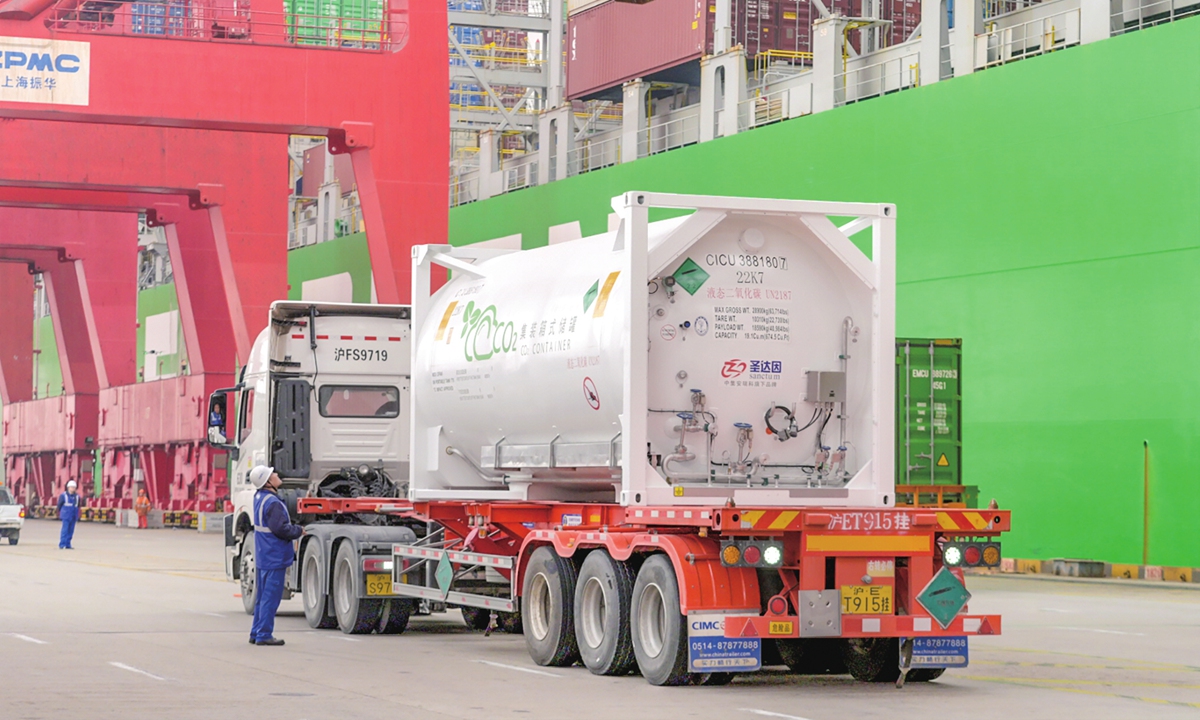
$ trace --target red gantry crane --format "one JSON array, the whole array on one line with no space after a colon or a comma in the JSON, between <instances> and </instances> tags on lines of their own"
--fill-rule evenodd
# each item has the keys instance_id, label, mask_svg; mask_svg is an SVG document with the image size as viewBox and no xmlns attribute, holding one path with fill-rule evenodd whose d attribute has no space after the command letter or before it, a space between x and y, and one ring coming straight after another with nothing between
<instances>
[{"instance_id":1,"label":"red gantry crane","mask_svg":"<svg viewBox=\"0 0 1200 720\"><path fill-rule=\"evenodd\" d=\"M81 477L89 452L104 453L101 506L127 506L137 464L156 505L164 509L216 509L225 483L203 441L204 420L191 407L244 362L271 300L286 296L286 134L326 135L332 153L350 153L363 210L378 299L387 303L408 299L410 245L446 236L444 117L427 111L445 101L445 8L384 4L372 22L298 16L243 4L172 3L171 18L155 25L131 6L91 2L0 1L0 118L19 118L0 127L0 205L71 210L51 254L33 255L28 249L10 258L57 277L60 264L93 265L85 260L103 241L83 225L70 225L84 217L120 217L127 224L133 211L165 226L180 302L190 376L140 385L79 348L95 347L95 334L67 319L94 316L87 296L59 292L53 312L65 368L92 368L75 374L59 405L80 402L78 430L68 441L54 434L64 412L30 396L32 284L25 267L4 267L3 378L8 476L18 485L29 479L41 498L70 477ZM134 263L111 269L133 293ZM122 247L133 253L136 233L126 232ZM86 387L74 382L75 375L98 378ZM181 75L179 68L205 68L194 76Z\"/></svg>"}]
</instances>

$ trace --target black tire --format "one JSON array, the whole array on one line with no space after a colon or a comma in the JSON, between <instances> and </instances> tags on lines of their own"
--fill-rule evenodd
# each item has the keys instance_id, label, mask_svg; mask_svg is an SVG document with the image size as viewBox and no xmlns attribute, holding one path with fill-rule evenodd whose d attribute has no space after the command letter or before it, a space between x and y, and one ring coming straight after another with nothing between
<instances>
[{"instance_id":1,"label":"black tire","mask_svg":"<svg viewBox=\"0 0 1200 720\"><path fill-rule=\"evenodd\" d=\"M628 563L615 561L605 549L591 551L580 567L574 601L575 631L582 663L593 673L599 675L625 675L632 671L636 664L630 632L630 608L635 573Z\"/></svg>"},{"instance_id":2,"label":"black tire","mask_svg":"<svg viewBox=\"0 0 1200 720\"><path fill-rule=\"evenodd\" d=\"M843 643L836 639L788 639L775 641L781 657L792 673L810 675L841 674L848 672L843 657Z\"/></svg>"},{"instance_id":3,"label":"black tire","mask_svg":"<svg viewBox=\"0 0 1200 720\"><path fill-rule=\"evenodd\" d=\"M655 686L688 684L693 680L688 670L686 618L679 612L680 602L675 570L669 558L661 553L650 557L643 563L634 585L631 604L631 636L638 668L647 681Z\"/></svg>"},{"instance_id":4,"label":"black tire","mask_svg":"<svg viewBox=\"0 0 1200 720\"><path fill-rule=\"evenodd\" d=\"M523 621L520 610L512 613L498 612L498 625L501 630L508 634L520 635L524 633Z\"/></svg>"},{"instance_id":5,"label":"black tire","mask_svg":"<svg viewBox=\"0 0 1200 720\"><path fill-rule=\"evenodd\" d=\"M530 656L538 665L564 667L572 665L580 658L576 639L573 612L577 570L569 559L559 557L551 547L540 547L533 552L527 566L522 586L521 613L526 629L524 635Z\"/></svg>"},{"instance_id":6,"label":"black tire","mask_svg":"<svg viewBox=\"0 0 1200 720\"><path fill-rule=\"evenodd\" d=\"M460 610L462 614L464 622L469 629L477 631L486 630L490 622L490 611L486 609L482 608L462 606Z\"/></svg>"},{"instance_id":7,"label":"black tire","mask_svg":"<svg viewBox=\"0 0 1200 720\"><path fill-rule=\"evenodd\" d=\"M19 541L19 533L15 533L8 536L8 541L9 545L17 545Z\"/></svg>"},{"instance_id":8,"label":"black tire","mask_svg":"<svg viewBox=\"0 0 1200 720\"><path fill-rule=\"evenodd\" d=\"M919 669L909 670L906 678L906 682L931 682L941 677L945 673L945 668L936 668L934 669Z\"/></svg>"},{"instance_id":9,"label":"black tire","mask_svg":"<svg viewBox=\"0 0 1200 720\"><path fill-rule=\"evenodd\" d=\"M356 580L357 574L361 572L357 555L348 541L339 546L334 564L332 590L338 627L346 634L364 634L372 632L380 622L382 603L379 599L363 598L358 597Z\"/></svg>"},{"instance_id":10,"label":"black tire","mask_svg":"<svg viewBox=\"0 0 1200 720\"><path fill-rule=\"evenodd\" d=\"M391 598L383 602L383 607L381 611L380 634L400 634L404 632L408 625L413 609L413 600L398 598Z\"/></svg>"},{"instance_id":11,"label":"black tire","mask_svg":"<svg viewBox=\"0 0 1200 720\"><path fill-rule=\"evenodd\" d=\"M254 539L253 534L249 534L243 540L239 560L239 581L244 610L249 616L254 614L256 598L256 566L254 552Z\"/></svg>"},{"instance_id":12,"label":"black tire","mask_svg":"<svg viewBox=\"0 0 1200 720\"><path fill-rule=\"evenodd\" d=\"M899 677L899 643L897 638L853 638L845 641L843 655L847 669L856 680L867 682L895 682Z\"/></svg>"},{"instance_id":13,"label":"black tire","mask_svg":"<svg viewBox=\"0 0 1200 720\"><path fill-rule=\"evenodd\" d=\"M312 539L306 545L303 554L301 569L301 588L302 602L306 619L312 629L329 629L337 626L337 618L330 612L329 581L327 567L320 551L320 539Z\"/></svg>"}]
</instances>

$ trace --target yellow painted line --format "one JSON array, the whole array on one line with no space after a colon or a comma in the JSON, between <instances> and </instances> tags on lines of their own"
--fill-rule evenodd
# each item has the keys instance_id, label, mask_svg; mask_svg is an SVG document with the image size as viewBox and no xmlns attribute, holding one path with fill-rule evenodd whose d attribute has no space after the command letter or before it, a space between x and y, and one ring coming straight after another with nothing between
<instances>
[{"instance_id":1,"label":"yellow painted line","mask_svg":"<svg viewBox=\"0 0 1200 720\"><path fill-rule=\"evenodd\" d=\"M1155 671L1168 670L1200 672L1200 667L1177 663L1171 663L1105 656L1100 656L1082 653L1013 647L993 646L985 648L981 648L974 652L984 654L1010 652L1043 655L1055 655L1104 660L1127 663L1136 666L1155 666L1153 667L1132 667L1128 669Z\"/></svg>"},{"instance_id":2,"label":"yellow painted line","mask_svg":"<svg viewBox=\"0 0 1200 720\"><path fill-rule=\"evenodd\" d=\"M976 530L982 530L987 527L988 523L979 513L973 512L964 512L964 516L973 526Z\"/></svg>"},{"instance_id":3,"label":"yellow painted line","mask_svg":"<svg viewBox=\"0 0 1200 720\"><path fill-rule=\"evenodd\" d=\"M458 301L452 301L447 307L441 320L435 337L435 341L439 341L443 339L447 327Z\"/></svg>"},{"instance_id":4,"label":"yellow painted line","mask_svg":"<svg viewBox=\"0 0 1200 720\"><path fill-rule=\"evenodd\" d=\"M938 522L942 529L949 530L957 530L959 525L946 513L939 512L937 515Z\"/></svg>"},{"instance_id":5,"label":"yellow painted line","mask_svg":"<svg viewBox=\"0 0 1200 720\"><path fill-rule=\"evenodd\" d=\"M758 520L764 515L765 511L747 511L742 513L741 520L744 523L749 523L751 527L754 527Z\"/></svg>"},{"instance_id":6,"label":"yellow painted line","mask_svg":"<svg viewBox=\"0 0 1200 720\"><path fill-rule=\"evenodd\" d=\"M609 295L619 275L619 271L614 271L608 275L599 294L593 314L593 318L598 318L603 317Z\"/></svg>"},{"instance_id":7,"label":"yellow painted line","mask_svg":"<svg viewBox=\"0 0 1200 720\"><path fill-rule=\"evenodd\" d=\"M787 528L795 518L799 515L799 511L785 511L780 513L779 517L776 520L769 524L768 529L778 530Z\"/></svg>"},{"instance_id":8,"label":"yellow painted line","mask_svg":"<svg viewBox=\"0 0 1200 720\"><path fill-rule=\"evenodd\" d=\"M986 660L978 660L972 659L972 665L989 665L1015 667L1046 668L1075 669L1126 671L1137 671L1147 673L1186 672L1197 672L1193 669L1183 667L1175 668L1140 667L1124 665L1042 662Z\"/></svg>"},{"instance_id":9,"label":"yellow painted line","mask_svg":"<svg viewBox=\"0 0 1200 720\"><path fill-rule=\"evenodd\" d=\"M1006 678L1010 680L1025 682L1036 683L1071 685L1102 685L1186 689L1200 689L1200 685L1190 684L1160 683L1150 682L1132 682L1111 680L1083 680L1059 678ZM974 678L978 680L987 678Z\"/></svg>"},{"instance_id":10,"label":"yellow painted line","mask_svg":"<svg viewBox=\"0 0 1200 720\"><path fill-rule=\"evenodd\" d=\"M806 547L808 551L823 552L878 552L882 553L927 552L931 551L931 536L926 535L904 536L862 535L811 535L806 535Z\"/></svg>"}]
</instances>

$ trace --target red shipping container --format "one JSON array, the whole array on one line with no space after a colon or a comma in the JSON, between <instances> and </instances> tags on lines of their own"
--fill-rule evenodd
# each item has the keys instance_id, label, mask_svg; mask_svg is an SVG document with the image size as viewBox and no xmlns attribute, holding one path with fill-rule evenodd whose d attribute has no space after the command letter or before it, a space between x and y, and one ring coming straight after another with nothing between
<instances>
[{"instance_id":1,"label":"red shipping container","mask_svg":"<svg viewBox=\"0 0 1200 720\"><path fill-rule=\"evenodd\" d=\"M710 31L705 10L708 0L657 0L643 5L612 1L569 17L566 45L567 59L567 96L573 100L698 58L706 51L706 38Z\"/></svg>"}]
</instances>

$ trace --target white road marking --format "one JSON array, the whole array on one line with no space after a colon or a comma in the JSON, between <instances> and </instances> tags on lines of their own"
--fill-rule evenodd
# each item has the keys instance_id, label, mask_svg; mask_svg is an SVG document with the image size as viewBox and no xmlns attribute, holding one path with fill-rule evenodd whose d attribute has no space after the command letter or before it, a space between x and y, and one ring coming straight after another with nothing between
<instances>
[{"instance_id":1,"label":"white road marking","mask_svg":"<svg viewBox=\"0 0 1200 720\"><path fill-rule=\"evenodd\" d=\"M224 618L225 616L219 613L200 611L192 609L187 610L194 614L204 615L207 616L219 618Z\"/></svg>"},{"instance_id":2,"label":"white road marking","mask_svg":"<svg viewBox=\"0 0 1200 720\"><path fill-rule=\"evenodd\" d=\"M803 717L779 713L759 709L741 708L741 711L765 717L780 718L784 720L809 720Z\"/></svg>"},{"instance_id":3,"label":"white road marking","mask_svg":"<svg viewBox=\"0 0 1200 720\"><path fill-rule=\"evenodd\" d=\"M340 640L351 642L361 642L361 639L334 635L330 636Z\"/></svg>"},{"instance_id":4,"label":"white road marking","mask_svg":"<svg viewBox=\"0 0 1200 720\"><path fill-rule=\"evenodd\" d=\"M1067 609L1053 608L1041 608L1042 611L1049 612L1068 614L1072 614L1077 611Z\"/></svg>"},{"instance_id":5,"label":"white road marking","mask_svg":"<svg viewBox=\"0 0 1200 720\"><path fill-rule=\"evenodd\" d=\"M477 660L474 662L478 663L501 668L549 677L560 678L565 677L559 674L523 667L483 660Z\"/></svg>"},{"instance_id":6,"label":"white road marking","mask_svg":"<svg viewBox=\"0 0 1200 720\"><path fill-rule=\"evenodd\" d=\"M9 633L9 635L13 637L30 643L37 644L48 644L47 641L42 640L25 635L17 633Z\"/></svg>"},{"instance_id":7,"label":"white road marking","mask_svg":"<svg viewBox=\"0 0 1200 720\"><path fill-rule=\"evenodd\" d=\"M130 666L126 664L114 661L110 661L109 664L114 667L138 674L139 674L157 681L164 681L166 678L161 677L140 669Z\"/></svg>"},{"instance_id":8,"label":"white road marking","mask_svg":"<svg viewBox=\"0 0 1200 720\"><path fill-rule=\"evenodd\" d=\"M1067 626L1060 626L1055 629L1065 630L1093 632L1097 633L1132 636L1144 636L1144 633L1119 631L1113 630L1108 630L1096 628L1071 627Z\"/></svg>"}]
</instances>

